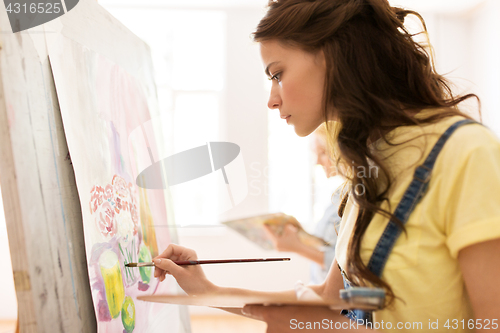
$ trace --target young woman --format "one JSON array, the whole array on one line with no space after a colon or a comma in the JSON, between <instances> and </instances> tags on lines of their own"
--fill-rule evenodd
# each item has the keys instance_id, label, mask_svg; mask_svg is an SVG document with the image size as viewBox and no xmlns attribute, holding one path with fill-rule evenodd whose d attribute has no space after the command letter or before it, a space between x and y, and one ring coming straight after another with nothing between
<instances>
[{"instance_id":1,"label":"young woman","mask_svg":"<svg viewBox=\"0 0 500 333\"><path fill-rule=\"evenodd\" d=\"M500 268L500 142L488 129L480 124L460 122L471 118L459 110L459 103L475 95L453 96L444 78L437 74L425 49L414 41L404 25L405 15L417 13L391 7L386 0L279 0L270 2L268 12L258 25L254 38L260 45L265 70L273 82L268 106L293 125L298 136L307 136L325 121L338 121L340 126L338 133L330 133L337 143L341 159L348 165L346 177L351 185L343 214L336 250L336 259L325 282L312 290L325 299L337 298L345 284L385 288L388 297L384 309L374 312L372 320L377 330L438 331L500 331L500 286L497 282ZM267 307L252 306L244 308L246 315L267 321L269 332L294 331L292 322L314 322L326 319L347 331L370 331L371 325L352 327L347 317L328 309L293 307ZM201 294L206 292L252 294L257 292L215 286L206 279L200 267L178 267L171 260L196 258L192 250L173 245L156 259L155 275L162 279L168 270L188 294ZM362 323L368 324L367 317L361 316Z\"/></svg>"}]
</instances>

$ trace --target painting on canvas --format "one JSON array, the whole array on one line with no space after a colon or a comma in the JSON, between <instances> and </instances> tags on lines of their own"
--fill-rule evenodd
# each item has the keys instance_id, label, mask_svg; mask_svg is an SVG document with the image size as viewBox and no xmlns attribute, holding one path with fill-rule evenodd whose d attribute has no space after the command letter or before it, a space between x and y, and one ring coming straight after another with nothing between
<instances>
[{"instance_id":1,"label":"painting on canvas","mask_svg":"<svg viewBox=\"0 0 500 333\"><path fill-rule=\"evenodd\" d=\"M189 323L182 319L182 310L177 306L137 301L136 296L178 292L176 281L171 279L160 284L154 277L152 267L129 268L124 265L130 262L148 262L175 240L175 233L167 226L173 224L171 210L171 199L166 191L141 188L136 185L136 176L161 156L164 145L161 134L152 118L158 114L150 99L155 97L153 85L134 76L112 61L68 39L62 38L60 42L50 50L50 58L68 146L70 160L73 165L82 209L88 267L91 289L99 332L189 332Z\"/></svg>"}]
</instances>

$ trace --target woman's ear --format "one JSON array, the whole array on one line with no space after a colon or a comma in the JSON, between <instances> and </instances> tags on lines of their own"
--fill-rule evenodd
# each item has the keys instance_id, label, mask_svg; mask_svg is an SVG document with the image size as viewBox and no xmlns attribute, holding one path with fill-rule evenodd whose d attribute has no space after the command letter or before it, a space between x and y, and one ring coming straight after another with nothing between
<instances>
[{"instance_id":1,"label":"woman's ear","mask_svg":"<svg viewBox=\"0 0 500 333\"><path fill-rule=\"evenodd\" d=\"M325 54L323 50L324 49L320 49L320 50L316 52L316 60L315 58L316 63L320 65L320 66L326 70L326 59Z\"/></svg>"}]
</instances>

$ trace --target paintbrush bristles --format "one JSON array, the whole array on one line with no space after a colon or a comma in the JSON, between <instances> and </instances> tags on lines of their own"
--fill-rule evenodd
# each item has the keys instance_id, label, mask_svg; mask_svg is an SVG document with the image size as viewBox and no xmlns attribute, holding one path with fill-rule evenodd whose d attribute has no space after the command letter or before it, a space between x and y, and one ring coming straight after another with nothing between
<instances>
[{"instance_id":1,"label":"paintbrush bristles","mask_svg":"<svg viewBox=\"0 0 500 333\"><path fill-rule=\"evenodd\" d=\"M139 263L128 263L124 265L127 267L143 267L154 266L154 263L152 262L143 262Z\"/></svg>"}]
</instances>

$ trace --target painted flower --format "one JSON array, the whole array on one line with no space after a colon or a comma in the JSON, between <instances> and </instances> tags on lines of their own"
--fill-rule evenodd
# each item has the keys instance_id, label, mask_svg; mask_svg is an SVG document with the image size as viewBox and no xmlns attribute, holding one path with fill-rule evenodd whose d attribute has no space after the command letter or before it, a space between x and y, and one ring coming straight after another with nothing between
<instances>
[{"instance_id":1,"label":"painted flower","mask_svg":"<svg viewBox=\"0 0 500 333\"><path fill-rule=\"evenodd\" d=\"M116 174L113 178L112 183L114 190L114 191L118 196L119 197L124 199L127 198L127 197L129 193L127 183L123 178L117 175Z\"/></svg>"},{"instance_id":2,"label":"painted flower","mask_svg":"<svg viewBox=\"0 0 500 333\"><path fill-rule=\"evenodd\" d=\"M118 214L123 208L122 201L119 196L118 198L117 196L115 203L115 208L118 209Z\"/></svg>"},{"instance_id":3,"label":"painted flower","mask_svg":"<svg viewBox=\"0 0 500 333\"><path fill-rule=\"evenodd\" d=\"M103 236L107 237L111 237L115 235L117 231L117 227L115 219L115 213L113 207L108 201L104 201L102 205L98 215L96 218L99 230Z\"/></svg>"},{"instance_id":4,"label":"painted flower","mask_svg":"<svg viewBox=\"0 0 500 333\"><path fill-rule=\"evenodd\" d=\"M134 227L135 227L133 222L131 219L130 214L126 212L122 212L121 214L115 216L116 224L117 222L118 231L118 235L122 238L121 242L122 242L126 245L128 244L137 233L137 232Z\"/></svg>"},{"instance_id":5,"label":"painted flower","mask_svg":"<svg viewBox=\"0 0 500 333\"><path fill-rule=\"evenodd\" d=\"M104 201L103 196L104 198L104 189L100 186L93 186L93 187L90 192L91 192L90 209L91 213L94 213Z\"/></svg>"},{"instance_id":6,"label":"painted flower","mask_svg":"<svg viewBox=\"0 0 500 333\"><path fill-rule=\"evenodd\" d=\"M111 184L107 184L104 190L104 199L109 200L111 200L113 197L113 186Z\"/></svg>"},{"instance_id":7,"label":"painted flower","mask_svg":"<svg viewBox=\"0 0 500 333\"><path fill-rule=\"evenodd\" d=\"M128 201L122 201L121 206L122 204L122 210L127 211L129 211L129 205Z\"/></svg>"}]
</instances>

